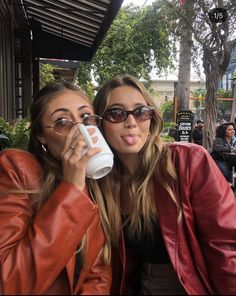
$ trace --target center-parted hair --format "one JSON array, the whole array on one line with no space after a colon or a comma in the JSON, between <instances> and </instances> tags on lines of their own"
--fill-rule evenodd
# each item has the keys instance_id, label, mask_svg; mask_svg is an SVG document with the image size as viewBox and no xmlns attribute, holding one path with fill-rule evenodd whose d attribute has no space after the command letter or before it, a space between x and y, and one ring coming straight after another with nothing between
<instances>
[{"instance_id":1,"label":"center-parted hair","mask_svg":"<svg viewBox=\"0 0 236 296\"><path fill-rule=\"evenodd\" d=\"M42 145L39 139L42 133L42 118L49 103L54 99L60 95L69 91L77 92L81 96L90 102L82 90L78 87L70 83L66 82L52 82L47 85L40 90L35 96L31 105L30 114L30 119L31 125L28 148L28 151L35 155L38 160L43 168L44 173L43 180L43 184L41 192L33 201L38 210L46 200L49 195L53 192L57 184L62 178L62 173L61 162L54 157L48 149L47 153L42 149Z\"/></svg>"},{"instance_id":2,"label":"center-parted hair","mask_svg":"<svg viewBox=\"0 0 236 296\"><path fill-rule=\"evenodd\" d=\"M35 97L31 106L31 129L28 150L35 155L43 168L42 184L39 192L32 197L32 203L37 212L38 211L55 189L63 178L62 167L61 162L52 155L49 150L45 153L42 148L39 138L42 132L42 117L48 105L52 100L69 91L73 91L88 101L92 107L91 101L79 87L67 82L54 82L47 85L39 91ZM97 204L100 212L100 215L105 234L107 235L108 231L106 230L107 220L107 213L105 210L104 202L103 198L97 200L96 193L93 197L93 201ZM107 242L102 251L104 259L107 263L110 259L109 238L107 238ZM85 235L79 250L82 250L82 255L83 253L86 239Z\"/></svg>"},{"instance_id":3,"label":"center-parted hair","mask_svg":"<svg viewBox=\"0 0 236 296\"><path fill-rule=\"evenodd\" d=\"M125 86L129 86L138 90L143 96L149 106L154 107L156 111L154 116L151 120L150 127L150 133L144 146L139 153L140 164L137 170L129 179L127 188L130 199L131 197L132 212L128 215L126 223L129 223L129 230L130 235L138 235L140 238L142 230L148 233L152 233L153 227L153 219L156 219L156 215L154 200L152 199L153 193L153 181L158 180L169 193L172 199L175 203L179 211L181 211L172 190L167 181L167 177L177 181L177 176L171 160L171 156L169 150L163 142L160 136L163 126L163 120L148 92L144 86L139 80L132 76L127 75L122 77L118 76L108 82L100 88L94 100L94 105L95 113L102 116L108 107L112 90L118 87ZM100 180L96 183L90 181L91 194L101 194L105 200L106 208L108 215L108 227L111 239L111 243L118 244L120 230L122 226L121 217L121 212L119 200L120 194L126 194L126 192L121 192L121 178L124 168L117 154L113 149L115 159L112 172ZM144 224L142 229L142 216L144 220ZM103 129L101 123L101 130Z\"/></svg>"}]
</instances>

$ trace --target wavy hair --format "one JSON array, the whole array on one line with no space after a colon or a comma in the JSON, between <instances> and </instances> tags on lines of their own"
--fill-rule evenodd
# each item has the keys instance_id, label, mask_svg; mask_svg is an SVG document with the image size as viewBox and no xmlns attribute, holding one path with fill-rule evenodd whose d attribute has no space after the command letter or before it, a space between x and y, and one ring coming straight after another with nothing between
<instances>
[{"instance_id":1,"label":"wavy hair","mask_svg":"<svg viewBox=\"0 0 236 296\"><path fill-rule=\"evenodd\" d=\"M218 138L225 139L226 135L226 131L228 127L229 126L233 126L235 130L235 126L234 122L227 122L225 123L224 123L220 125L216 128L216 138Z\"/></svg>"},{"instance_id":2,"label":"wavy hair","mask_svg":"<svg viewBox=\"0 0 236 296\"><path fill-rule=\"evenodd\" d=\"M62 180L62 171L61 162L52 155L49 150L45 153L42 148L42 145L38 137L42 134L42 125L41 123L43 114L44 114L49 102L61 94L69 90L76 92L81 96L82 96L89 101L82 90L78 87L72 84L66 82L62 83L54 82L47 85L40 90L35 96L31 105L30 113L31 117L30 119L31 125L28 148L28 151L35 155L38 160L43 168L44 175L43 178L43 185L41 190L37 197L34 200L35 208L38 210L46 200L55 188L58 182Z\"/></svg>"},{"instance_id":3,"label":"wavy hair","mask_svg":"<svg viewBox=\"0 0 236 296\"><path fill-rule=\"evenodd\" d=\"M167 181L167 178L171 178L172 180L177 182L177 176L171 157L169 149L164 145L160 135L163 125L163 120L148 92L144 86L139 80L132 76L128 75L122 77L118 76L111 80L101 87L96 96L93 103L96 114L102 116L108 107L112 89L122 86L130 86L138 90L143 96L149 106L154 107L156 111L154 116L151 120L150 129L150 133L144 146L139 153L140 165L136 172L130 177L128 185L128 191L132 204L132 211L129 215L125 223L129 223L128 231L130 235L136 234L140 238L142 230L148 233L152 233L153 229L153 221L156 217L154 201L151 197L153 189L152 186L153 180L157 180L170 195L177 208L179 213L179 218L181 215L181 210L174 193ZM121 217L121 212L119 202L119 194L121 187L121 178L123 167L116 152L113 150L115 157L114 165L111 173L97 182L90 181L90 186L91 194L96 195L103 195L105 200L106 208L108 215L107 228L109 231L112 243L117 246L122 224ZM142 216L144 220L143 229L142 226ZM102 125L100 130L103 131Z\"/></svg>"},{"instance_id":4,"label":"wavy hair","mask_svg":"<svg viewBox=\"0 0 236 296\"><path fill-rule=\"evenodd\" d=\"M76 92L85 99L92 105L90 100L85 94L79 87L67 82L60 83L56 82L47 85L39 91L35 97L31 106L31 129L28 148L29 152L33 153L36 157L43 168L42 185L38 193L34 197L32 201L34 207L36 211L40 209L42 205L43 205L62 179L62 169L61 162L57 160L48 150L46 154L41 147L41 143L38 138L42 132L42 124L41 126L42 117L49 103L58 96L68 91ZM106 211L103 211L104 207L103 199L97 199L95 194L93 197L93 200L98 206L100 213L101 220L104 230L106 236L107 232L105 228L107 223L103 222L107 220L107 216ZM103 250L103 257L105 262L109 262L110 254L108 244L106 244ZM81 245L79 252L86 244L86 238L84 238Z\"/></svg>"}]
</instances>

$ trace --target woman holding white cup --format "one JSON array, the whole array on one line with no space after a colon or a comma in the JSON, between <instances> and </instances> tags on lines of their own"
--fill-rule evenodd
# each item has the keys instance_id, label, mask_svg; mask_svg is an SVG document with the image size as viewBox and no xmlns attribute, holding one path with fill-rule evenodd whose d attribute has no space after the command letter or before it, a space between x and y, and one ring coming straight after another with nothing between
<instances>
[{"instance_id":1,"label":"woman holding white cup","mask_svg":"<svg viewBox=\"0 0 236 296\"><path fill-rule=\"evenodd\" d=\"M86 175L88 178L97 179L101 178L108 174L111 170L113 165L113 154L110 148L106 142L103 136L99 130L98 127L94 127L95 129L95 134L98 139L94 144L88 131L91 126L86 126L83 124L79 124L78 127L84 138L87 146L87 148L99 147L101 150L98 154L94 155L87 163L86 168ZM86 154L87 149L86 149L80 153ZM93 115L96 116L98 115Z\"/></svg>"},{"instance_id":2,"label":"woman holding white cup","mask_svg":"<svg viewBox=\"0 0 236 296\"><path fill-rule=\"evenodd\" d=\"M0 284L2 294L44 294L49 295L63 294L108 295L110 291L111 280L110 259L110 250L106 234L106 222L107 218L102 199L97 200L95 195L90 194L87 186L86 172L88 163L104 149L95 146L101 142L96 131L102 118L94 114L90 101L78 87L67 83L53 83L43 88L34 99L31 110L31 123L29 147L29 152L17 150L5 150L0 153L0 206L1 210L0 225L0 257L4 259L0 263L1 275ZM79 125L86 130L86 136L91 136L90 146L86 145L86 140L79 130ZM108 165L113 165L111 160Z\"/></svg>"}]
</instances>

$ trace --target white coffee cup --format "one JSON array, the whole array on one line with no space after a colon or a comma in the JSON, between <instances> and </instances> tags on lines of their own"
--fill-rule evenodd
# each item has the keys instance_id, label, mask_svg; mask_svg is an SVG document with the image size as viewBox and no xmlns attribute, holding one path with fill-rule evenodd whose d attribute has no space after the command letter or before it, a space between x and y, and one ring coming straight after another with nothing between
<instances>
[{"instance_id":1,"label":"white coffee cup","mask_svg":"<svg viewBox=\"0 0 236 296\"><path fill-rule=\"evenodd\" d=\"M82 124L81 123L78 127L85 140L87 147L90 148L98 147L102 149L99 153L90 158L87 164L86 171L86 175L88 178L97 179L101 178L108 174L112 169L113 165L113 160L114 156L110 148L106 142L98 127L91 125L86 126ZM91 135L89 133L86 129L93 128L97 131ZM97 142L93 144L92 137L96 137L95 136L98 138ZM82 150L82 156L85 152L86 154L87 149Z\"/></svg>"}]
</instances>

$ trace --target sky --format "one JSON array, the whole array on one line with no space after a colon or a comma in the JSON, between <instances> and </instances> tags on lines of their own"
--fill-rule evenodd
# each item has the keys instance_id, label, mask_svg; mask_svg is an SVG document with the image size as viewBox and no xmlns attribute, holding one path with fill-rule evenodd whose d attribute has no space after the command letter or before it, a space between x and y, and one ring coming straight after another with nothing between
<instances>
[{"instance_id":1,"label":"sky","mask_svg":"<svg viewBox=\"0 0 236 296\"><path fill-rule=\"evenodd\" d=\"M150 4L155 0L124 0L122 6L127 5L133 3L135 5L139 6L143 6L145 3L145 5Z\"/></svg>"}]
</instances>

